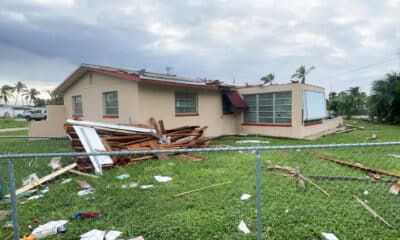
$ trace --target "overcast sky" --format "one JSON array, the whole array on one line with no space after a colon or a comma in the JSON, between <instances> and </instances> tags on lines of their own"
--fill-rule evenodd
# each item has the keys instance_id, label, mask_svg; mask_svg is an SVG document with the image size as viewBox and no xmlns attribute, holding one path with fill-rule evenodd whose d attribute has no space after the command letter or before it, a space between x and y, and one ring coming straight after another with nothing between
<instances>
[{"instance_id":1,"label":"overcast sky","mask_svg":"<svg viewBox=\"0 0 400 240\"><path fill-rule=\"evenodd\" d=\"M322 1L317 0L285 1L254 0L250 1L223 0L215 1L196 0L178 1L167 0L163 1L145 0L141 1L97 0L1 0L0 9L0 84L15 84L18 80L43 92L56 86L82 63L87 63L120 67L131 69L145 69L149 71L165 73L165 66L172 66L174 74L191 77L219 79L228 83L245 84L256 84L263 75L274 72L277 84L290 82L290 77L300 65L315 66L316 70L310 73L306 81L311 84L322 86L328 91L340 91L352 86L361 86L363 90L369 92L371 82L382 77L385 73L400 70L400 0L353 0Z\"/></svg>"}]
</instances>

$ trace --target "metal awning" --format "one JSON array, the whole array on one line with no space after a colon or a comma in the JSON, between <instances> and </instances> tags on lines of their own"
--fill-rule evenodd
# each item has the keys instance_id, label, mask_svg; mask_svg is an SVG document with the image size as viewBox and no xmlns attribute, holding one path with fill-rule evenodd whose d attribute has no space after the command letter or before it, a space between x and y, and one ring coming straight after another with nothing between
<instances>
[{"instance_id":1,"label":"metal awning","mask_svg":"<svg viewBox=\"0 0 400 240\"><path fill-rule=\"evenodd\" d=\"M225 90L224 95L226 95L233 106L238 109L243 110L247 110L249 108L247 104L242 98L237 91L226 91Z\"/></svg>"}]
</instances>

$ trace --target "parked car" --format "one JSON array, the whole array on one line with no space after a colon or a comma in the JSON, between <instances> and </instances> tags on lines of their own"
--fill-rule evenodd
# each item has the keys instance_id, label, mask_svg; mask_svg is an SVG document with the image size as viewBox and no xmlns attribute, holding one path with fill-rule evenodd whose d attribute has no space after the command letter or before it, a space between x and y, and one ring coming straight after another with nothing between
<instances>
[{"instance_id":1,"label":"parked car","mask_svg":"<svg viewBox=\"0 0 400 240\"><path fill-rule=\"evenodd\" d=\"M38 121L39 120L43 120L47 119L47 110L45 109L31 109L33 110L28 110L23 113L24 118L28 121L34 120Z\"/></svg>"}]
</instances>

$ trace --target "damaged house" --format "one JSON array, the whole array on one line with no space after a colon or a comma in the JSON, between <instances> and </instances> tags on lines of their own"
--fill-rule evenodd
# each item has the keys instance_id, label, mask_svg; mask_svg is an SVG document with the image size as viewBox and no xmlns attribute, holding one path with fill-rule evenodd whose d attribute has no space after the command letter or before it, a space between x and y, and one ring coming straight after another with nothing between
<instances>
[{"instance_id":1,"label":"damaged house","mask_svg":"<svg viewBox=\"0 0 400 240\"><path fill-rule=\"evenodd\" d=\"M303 84L282 84L263 86L255 86L241 87L222 84L218 81L207 81L199 79L193 79L167 74L152 73L144 70L137 71L92 65L82 65L53 91L57 94L62 94L64 98L64 105L58 106L48 106L48 121L34 122L30 128L30 136L60 136L65 135L63 124L67 118L119 124L147 123L150 117L162 119L168 128L190 125L208 126L205 136L216 136L236 134L253 134L301 139L335 130L342 123L341 119L326 119L326 105L324 88Z\"/></svg>"}]
</instances>

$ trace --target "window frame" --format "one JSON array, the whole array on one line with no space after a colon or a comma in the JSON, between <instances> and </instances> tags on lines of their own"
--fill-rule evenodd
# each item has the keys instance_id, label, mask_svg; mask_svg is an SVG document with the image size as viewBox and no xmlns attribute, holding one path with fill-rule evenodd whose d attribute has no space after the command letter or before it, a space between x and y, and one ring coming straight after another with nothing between
<instances>
[{"instance_id":1,"label":"window frame","mask_svg":"<svg viewBox=\"0 0 400 240\"><path fill-rule=\"evenodd\" d=\"M278 92L272 92L251 94L247 94L243 95L244 99L249 106L249 110L244 113L243 122L244 125L277 126L291 126L293 117L293 102L293 98L292 91L280 91ZM290 103L283 103L286 101L290 101ZM277 106L277 102L282 102L280 103ZM290 97L287 95L290 94Z\"/></svg>"},{"instance_id":2,"label":"window frame","mask_svg":"<svg viewBox=\"0 0 400 240\"><path fill-rule=\"evenodd\" d=\"M103 118L118 118L119 116L119 100L118 91L107 91L102 93L103 105ZM109 94L116 94L116 100L113 100L116 102L116 106L111 106L113 107L107 106L107 95ZM114 112L110 113L109 110L111 109L116 109L116 112Z\"/></svg>"},{"instance_id":3,"label":"window frame","mask_svg":"<svg viewBox=\"0 0 400 240\"><path fill-rule=\"evenodd\" d=\"M198 110L198 93L196 92L187 92L177 91L174 93L175 109L175 116L197 116L199 115ZM195 101L193 102L192 102L191 106L177 106L180 105L180 102L189 102L191 101ZM178 111L178 109L189 109L194 107L194 111L189 111L185 110L181 111ZM184 98L187 97L190 96L190 98Z\"/></svg>"},{"instance_id":4,"label":"window frame","mask_svg":"<svg viewBox=\"0 0 400 240\"><path fill-rule=\"evenodd\" d=\"M72 97L72 110L73 116L83 116L83 108L82 95L75 95L73 96ZM76 111L77 107L76 109L76 103L77 105L76 99L80 98L78 99L80 99L80 113Z\"/></svg>"}]
</instances>

